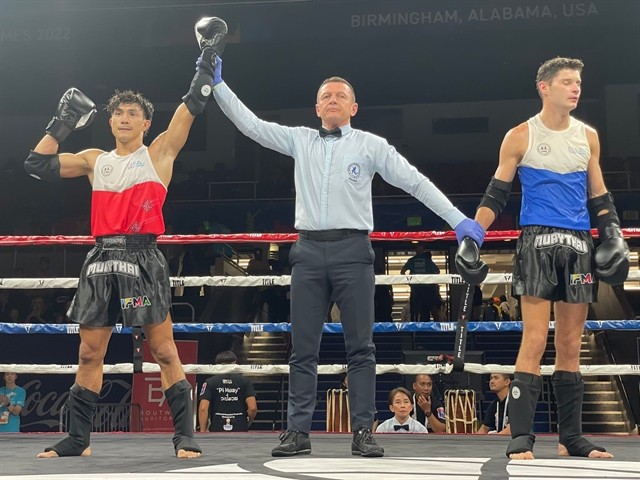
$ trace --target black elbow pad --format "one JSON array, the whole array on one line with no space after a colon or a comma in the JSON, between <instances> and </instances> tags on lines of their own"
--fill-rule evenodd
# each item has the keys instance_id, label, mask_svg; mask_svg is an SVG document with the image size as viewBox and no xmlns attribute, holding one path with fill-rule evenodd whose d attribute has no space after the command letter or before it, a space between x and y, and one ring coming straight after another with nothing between
<instances>
[{"instance_id":1,"label":"black elbow pad","mask_svg":"<svg viewBox=\"0 0 640 480\"><path fill-rule=\"evenodd\" d=\"M587 205L592 222L596 223L599 229L602 223L616 223L619 227L620 221L615 208L613 195L609 192L607 192L600 196L592 198L587 201ZM608 213L599 214L604 211Z\"/></svg>"},{"instance_id":2,"label":"black elbow pad","mask_svg":"<svg viewBox=\"0 0 640 480\"><path fill-rule=\"evenodd\" d=\"M24 163L25 170L29 175L38 180L49 181L58 181L60 178L60 167L59 156L56 154L41 154L34 151L31 151Z\"/></svg>"},{"instance_id":3,"label":"black elbow pad","mask_svg":"<svg viewBox=\"0 0 640 480\"><path fill-rule=\"evenodd\" d=\"M497 218L504 208L508 200L512 186L512 182L506 182L492 177L491 180L481 201L478 208L483 207L491 209Z\"/></svg>"}]
</instances>

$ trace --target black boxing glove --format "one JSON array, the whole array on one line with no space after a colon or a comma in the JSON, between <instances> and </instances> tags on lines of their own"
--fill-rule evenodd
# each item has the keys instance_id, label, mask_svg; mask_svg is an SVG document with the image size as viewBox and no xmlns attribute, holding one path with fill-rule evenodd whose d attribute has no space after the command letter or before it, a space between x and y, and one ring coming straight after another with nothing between
<instances>
[{"instance_id":1,"label":"black boxing glove","mask_svg":"<svg viewBox=\"0 0 640 480\"><path fill-rule=\"evenodd\" d=\"M188 92L182 99L192 115L196 116L203 112L214 85L222 81L220 72L221 62L219 58L224 50L226 43L227 25L222 19L215 17L208 17L200 20L195 27L196 38L201 49L202 53L196 64L197 68ZM218 71L217 76L214 71L216 66Z\"/></svg>"},{"instance_id":2,"label":"black boxing glove","mask_svg":"<svg viewBox=\"0 0 640 480\"><path fill-rule=\"evenodd\" d=\"M600 243L596 250L595 259L596 268L595 273L598 278L608 284L615 285L623 283L628 276L630 266L629 249L621 231L619 218L617 214L612 194L608 192L601 196L589 199L588 206L591 218L596 220ZM599 215L605 209L607 213Z\"/></svg>"},{"instance_id":3,"label":"black boxing glove","mask_svg":"<svg viewBox=\"0 0 640 480\"><path fill-rule=\"evenodd\" d=\"M480 251L477 243L469 237L465 237L461 242L455 256L455 262L458 272L466 283L473 285L481 284L485 279L488 273L488 266L480 258Z\"/></svg>"},{"instance_id":4,"label":"black boxing glove","mask_svg":"<svg viewBox=\"0 0 640 480\"><path fill-rule=\"evenodd\" d=\"M72 131L79 130L88 126L91 124L97 111L96 107L93 101L79 90L75 88L70 88L64 94L59 102L56 113L46 128L46 133L53 137L58 143L62 143Z\"/></svg>"},{"instance_id":5,"label":"black boxing glove","mask_svg":"<svg viewBox=\"0 0 640 480\"><path fill-rule=\"evenodd\" d=\"M195 28L195 33L198 44L202 52L206 48L212 48L217 56L222 56L226 45L226 38L228 31L227 24L221 19L217 17L205 17L196 23Z\"/></svg>"}]
</instances>

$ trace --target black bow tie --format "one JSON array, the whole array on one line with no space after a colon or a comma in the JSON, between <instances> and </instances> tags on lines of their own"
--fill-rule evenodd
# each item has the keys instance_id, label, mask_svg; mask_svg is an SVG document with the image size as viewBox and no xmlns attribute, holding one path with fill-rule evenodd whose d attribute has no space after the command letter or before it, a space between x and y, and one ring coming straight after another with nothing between
<instances>
[{"instance_id":1,"label":"black bow tie","mask_svg":"<svg viewBox=\"0 0 640 480\"><path fill-rule=\"evenodd\" d=\"M407 431L409 431L409 425L407 424L403 424L405 425L394 425L394 431L402 430L403 429Z\"/></svg>"},{"instance_id":2,"label":"black bow tie","mask_svg":"<svg viewBox=\"0 0 640 480\"><path fill-rule=\"evenodd\" d=\"M328 136L332 136L341 137L342 133L340 128L338 127L333 129L329 131L323 127L322 126L319 130L319 136L323 138Z\"/></svg>"}]
</instances>

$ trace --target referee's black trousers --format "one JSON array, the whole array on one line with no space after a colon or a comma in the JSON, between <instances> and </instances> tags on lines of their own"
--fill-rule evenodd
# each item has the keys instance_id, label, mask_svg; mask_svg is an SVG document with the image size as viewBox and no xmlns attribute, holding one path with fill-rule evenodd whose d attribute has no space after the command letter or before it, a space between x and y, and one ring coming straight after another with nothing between
<instances>
[{"instance_id":1,"label":"referee's black trousers","mask_svg":"<svg viewBox=\"0 0 640 480\"><path fill-rule=\"evenodd\" d=\"M374 301L375 279L373 267L374 253L366 231L337 231L300 233L300 237L290 250L289 261L292 266L291 291L292 352L290 360L290 375L287 420L288 428L309 433L316 402L317 388L317 369L323 325L327 317L330 301L334 300L338 306L344 333L348 370L348 386L352 429L362 426L372 428L375 409L375 347L373 343ZM337 232L334 237L330 232Z\"/></svg>"}]
</instances>

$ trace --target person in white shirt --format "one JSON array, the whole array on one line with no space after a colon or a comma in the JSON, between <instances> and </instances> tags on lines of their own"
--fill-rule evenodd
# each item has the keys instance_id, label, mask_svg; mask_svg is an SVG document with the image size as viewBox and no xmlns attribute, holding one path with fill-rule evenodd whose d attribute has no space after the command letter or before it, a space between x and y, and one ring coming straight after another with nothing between
<instances>
[{"instance_id":1,"label":"person in white shirt","mask_svg":"<svg viewBox=\"0 0 640 480\"><path fill-rule=\"evenodd\" d=\"M399 387L392 390L389 395L389 409L395 415L381 424L376 428L376 433L428 433L426 427L410 416L413 408L412 395L405 387Z\"/></svg>"}]
</instances>

